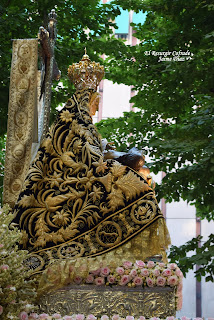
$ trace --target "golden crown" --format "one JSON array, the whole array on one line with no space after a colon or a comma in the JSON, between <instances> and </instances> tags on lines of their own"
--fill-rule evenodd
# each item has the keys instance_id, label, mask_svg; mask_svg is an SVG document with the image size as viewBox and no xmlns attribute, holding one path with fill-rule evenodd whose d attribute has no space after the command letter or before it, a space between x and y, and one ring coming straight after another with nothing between
<instances>
[{"instance_id":1,"label":"golden crown","mask_svg":"<svg viewBox=\"0 0 214 320\"><path fill-rule=\"evenodd\" d=\"M101 63L91 62L91 61L85 50L85 54L83 55L82 60L78 63L74 63L68 67L68 75L70 79L74 84L77 90L78 89L93 89L96 91L100 81L101 81L104 75L104 67L99 64Z\"/></svg>"}]
</instances>

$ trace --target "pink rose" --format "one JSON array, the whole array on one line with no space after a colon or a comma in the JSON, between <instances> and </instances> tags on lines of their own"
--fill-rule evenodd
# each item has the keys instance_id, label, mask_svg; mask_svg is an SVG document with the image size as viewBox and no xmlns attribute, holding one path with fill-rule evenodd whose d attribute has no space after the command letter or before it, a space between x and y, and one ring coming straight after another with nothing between
<instances>
[{"instance_id":1,"label":"pink rose","mask_svg":"<svg viewBox=\"0 0 214 320\"><path fill-rule=\"evenodd\" d=\"M158 269L154 269L153 272L154 276L156 276L156 277L160 275L160 270Z\"/></svg>"},{"instance_id":2,"label":"pink rose","mask_svg":"<svg viewBox=\"0 0 214 320\"><path fill-rule=\"evenodd\" d=\"M73 320L72 316L64 316L64 320Z\"/></svg>"},{"instance_id":3,"label":"pink rose","mask_svg":"<svg viewBox=\"0 0 214 320\"><path fill-rule=\"evenodd\" d=\"M89 284L89 283L93 283L94 281L94 276L91 274L89 274L85 281L85 282Z\"/></svg>"},{"instance_id":4,"label":"pink rose","mask_svg":"<svg viewBox=\"0 0 214 320\"><path fill-rule=\"evenodd\" d=\"M172 286L176 286L178 283L178 278L175 274L174 276L170 276L167 280L168 285Z\"/></svg>"},{"instance_id":5,"label":"pink rose","mask_svg":"<svg viewBox=\"0 0 214 320\"><path fill-rule=\"evenodd\" d=\"M134 317L132 316L126 316L126 320L134 320Z\"/></svg>"},{"instance_id":6,"label":"pink rose","mask_svg":"<svg viewBox=\"0 0 214 320\"><path fill-rule=\"evenodd\" d=\"M100 286L105 284L105 281L103 277L97 277L94 281L97 286Z\"/></svg>"},{"instance_id":7,"label":"pink rose","mask_svg":"<svg viewBox=\"0 0 214 320\"><path fill-rule=\"evenodd\" d=\"M146 320L144 316L141 316L137 319L140 320Z\"/></svg>"},{"instance_id":8,"label":"pink rose","mask_svg":"<svg viewBox=\"0 0 214 320\"><path fill-rule=\"evenodd\" d=\"M177 264L175 263L171 263L167 265L168 268L172 270L176 269L177 268Z\"/></svg>"},{"instance_id":9,"label":"pink rose","mask_svg":"<svg viewBox=\"0 0 214 320\"><path fill-rule=\"evenodd\" d=\"M35 320L39 318L38 314L36 313L31 313L29 316L29 320Z\"/></svg>"},{"instance_id":10,"label":"pink rose","mask_svg":"<svg viewBox=\"0 0 214 320\"><path fill-rule=\"evenodd\" d=\"M84 320L85 317L84 314L77 314L76 316L76 320Z\"/></svg>"},{"instance_id":11,"label":"pink rose","mask_svg":"<svg viewBox=\"0 0 214 320\"><path fill-rule=\"evenodd\" d=\"M3 308L0 304L0 316L3 312Z\"/></svg>"},{"instance_id":12,"label":"pink rose","mask_svg":"<svg viewBox=\"0 0 214 320\"><path fill-rule=\"evenodd\" d=\"M75 276L73 281L74 281L75 284L80 284L82 282L82 278L79 276Z\"/></svg>"},{"instance_id":13,"label":"pink rose","mask_svg":"<svg viewBox=\"0 0 214 320\"><path fill-rule=\"evenodd\" d=\"M178 268L175 270L175 274L180 277L183 277L183 275L182 271Z\"/></svg>"},{"instance_id":14,"label":"pink rose","mask_svg":"<svg viewBox=\"0 0 214 320\"><path fill-rule=\"evenodd\" d=\"M61 315L57 313L56 313L51 316L56 319L61 319ZM81 318L81 320L82 320L82 319Z\"/></svg>"},{"instance_id":15,"label":"pink rose","mask_svg":"<svg viewBox=\"0 0 214 320\"><path fill-rule=\"evenodd\" d=\"M0 244L0 248L3 248L4 246L4 244Z\"/></svg>"},{"instance_id":16,"label":"pink rose","mask_svg":"<svg viewBox=\"0 0 214 320\"><path fill-rule=\"evenodd\" d=\"M28 320L28 314L25 312L21 312L19 316L20 319L23 320Z\"/></svg>"},{"instance_id":17,"label":"pink rose","mask_svg":"<svg viewBox=\"0 0 214 320\"><path fill-rule=\"evenodd\" d=\"M99 276L100 274L101 268L98 269L93 271L91 271L89 272L95 276Z\"/></svg>"},{"instance_id":18,"label":"pink rose","mask_svg":"<svg viewBox=\"0 0 214 320\"><path fill-rule=\"evenodd\" d=\"M44 320L48 319L49 315L45 313L43 313L39 315L39 318L40 320Z\"/></svg>"},{"instance_id":19,"label":"pink rose","mask_svg":"<svg viewBox=\"0 0 214 320\"><path fill-rule=\"evenodd\" d=\"M141 275L145 277L149 275L149 273L148 269L144 269L146 268L142 269L141 270Z\"/></svg>"},{"instance_id":20,"label":"pink rose","mask_svg":"<svg viewBox=\"0 0 214 320\"><path fill-rule=\"evenodd\" d=\"M160 262L159 265L160 268L164 268L165 267L165 263Z\"/></svg>"},{"instance_id":21,"label":"pink rose","mask_svg":"<svg viewBox=\"0 0 214 320\"><path fill-rule=\"evenodd\" d=\"M147 266L149 268L153 268L155 265L154 261L148 261Z\"/></svg>"},{"instance_id":22,"label":"pink rose","mask_svg":"<svg viewBox=\"0 0 214 320\"><path fill-rule=\"evenodd\" d=\"M146 282L148 286L149 287L153 287L154 285L154 281L150 278L148 278L147 277Z\"/></svg>"},{"instance_id":23,"label":"pink rose","mask_svg":"<svg viewBox=\"0 0 214 320\"><path fill-rule=\"evenodd\" d=\"M128 261L124 261L126 262L123 262L123 267L124 265L125 269L128 269L132 267L132 262Z\"/></svg>"},{"instance_id":24,"label":"pink rose","mask_svg":"<svg viewBox=\"0 0 214 320\"><path fill-rule=\"evenodd\" d=\"M103 267L105 268L101 268L100 275L106 277L104 276L108 276L110 272L110 269L107 267Z\"/></svg>"},{"instance_id":25,"label":"pink rose","mask_svg":"<svg viewBox=\"0 0 214 320\"><path fill-rule=\"evenodd\" d=\"M136 276L133 280L133 283L137 286L141 286L143 282L142 278Z\"/></svg>"},{"instance_id":26,"label":"pink rose","mask_svg":"<svg viewBox=\"0 0 214 320\"><path fill-rule=\"evenodd\" d=\"M4 270L8 270L9 268L9 266L5 264L1 266L1 269Z\"/></svg>"},{"instance_id":27,"label":"pink rose","mask_svg":"<svg viewBox=\"0 0 214 320\"><path fill-rule=\"evenodd\" d=\"M107 280L109 283L110 284L116 283L115 282L115 277L111 275L110 274L107 278Z\"/></svg>"},{"instance_id":28,"label":"pink rose","mask_svg":"<svg viewBox=\"0 0 214 320\"><path fill-rule=\"evenodd\" d=\"M174 316L170 316L165 319L167 320L175 320L175 317Z\"/></svg>"},{"instance_id":29,"label":"pink rose","mask_svg":"<svg viewBox=\"0 0 214 320\"><path fill-rule=\"evenodd\" d=\"M124 268L120 267L118 267L117 266L116 271L119 275L123 275L124 273Z\"/></svg>"},{"instance_id":30,"label":"pink rose","mask_svg":"<svg viewBox=\"0 0 214 320\"><path fill-rule=\"evenodd\" d=\"M130 280L130 277L127 275L123 275L121 278L120 283L119 281L119 285L123 285L122 286L127 284Z\"/></svg>"},{"instance_id":31,"label":"pink rose","mask_svg":"<svg viewBox=\"0 0 214 320\"><path fill-rule=\"evenodd\" d=\"M112 320L120 320L121 319L119 315L118 314L115 314L112 316Z\"/></svg>"},{"instance_id":32,"label":"pink rose","mask_svg":"<svg viewBox=\"0 0 214 320\"><path fill-rule=\"evenodd\" d=\"M101 320L109 320L109 317L107 315L103 315L101 318Z\"/></svg>"},{"instance_id":33,"label":"pink rose","mask_svg":"<svg viewBox=\"0 0 214 320\"><path fill-rule=\"evenodd\" d=\"M166 268L168 269L163 270L162 274L163 276L167 276L168 277L172 275L170 274L172 274L170 269Z\"/></svg>"},{"instance_id":34,"label":"pink rose","mask_svg":"<svg viewBox=\"0 0 214 320\"><path fill-rule=\"evenodd\" d=\"M135 263L135 266L141 269L145 267L145 263L143 261L139 260L138 259Z\"/></svg>"},{"instance_id":35,"label":"pink rose","mask_svg":"<svg viewBox=\"0 0 214 320\"><path fill-rule=\"evenodd\" d=\"M165 285L166 281L166 279L164 277L158 276L156 281L157 285L158 286L164 287L163 286Z\"/></svg>"},{"instance_id":36,"label":"pink rose","mask_svg":"<svg viewBox=\"0 0 214 320\"><path fill-rule=\"evenodd\" d=\"M180 320L189 320L191 319L185 316L184 316L180 318L182 319Z\"/></svg>"},{"instance_id":37,"label":"pink rose","mask_svg":"<svg viewBox=\"0 0 214 320\"><path fill-rule=\"evenodd\" d=\"M137 270L136 269L132 269L130 273L131 278L132 277L136 277L137 275Z\"/></svg>"},{"instance_id":38,"label":"pink rose","mask_svg":"<svg viewBox=\"0 0 214 320\"><path fill-rule=\"evenodd\" d=\"M86 320L96 320L97 318L92 314L91 314L87 316Z\"/></svg>"}]
</instances>

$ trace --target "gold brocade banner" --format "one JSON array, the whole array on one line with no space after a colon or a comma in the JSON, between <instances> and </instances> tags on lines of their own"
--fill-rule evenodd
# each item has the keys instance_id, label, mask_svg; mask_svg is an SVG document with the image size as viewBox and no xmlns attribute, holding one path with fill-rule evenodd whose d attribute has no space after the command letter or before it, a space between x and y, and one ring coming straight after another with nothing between
<instances>
[{"instance_id":1,"label":"gold brocade banner","mask_svg":"<svg viewBox=\"0 0 214 320\"><path fill-rule=\"evenodd\" d=\"M8 119L7 140L4 179L4 188L3 201L13 207L21 190L25 177L28 171L31 159L31 151L34 128L34 116L37 100L37 75L38 53L38 39L19 39L13 41L13 52L11 68L10 87L8 113Z\"/></svg>"}]
</instances>

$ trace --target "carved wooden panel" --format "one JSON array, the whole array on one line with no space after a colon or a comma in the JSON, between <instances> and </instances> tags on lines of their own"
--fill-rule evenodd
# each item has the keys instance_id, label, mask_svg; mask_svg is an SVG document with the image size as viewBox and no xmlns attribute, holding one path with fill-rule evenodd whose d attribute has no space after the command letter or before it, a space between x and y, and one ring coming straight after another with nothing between
<instances>
[{"instance_id":1,"label":"carved wooden panel","mask_svg":"<svg viewBox=\"0 0 214 320\"><path fill-rule=\"evenodd\" d=\"M98 317L104 314L111 316L118 314L122 317L126 317L128 314L136 317L142 315L148 318L156 316L157 317L164 318L168 316L175 316L176 311L175 302L175 294L173 289L169 288L144 288L110 287L88 285L76 286L73 285L57 291L48 294L40 299L40 308L41 312L46 312L50 314L58 312L62 315L69 315L81 313L88 314L93 314Z\"/></svg>"}]
</instances>

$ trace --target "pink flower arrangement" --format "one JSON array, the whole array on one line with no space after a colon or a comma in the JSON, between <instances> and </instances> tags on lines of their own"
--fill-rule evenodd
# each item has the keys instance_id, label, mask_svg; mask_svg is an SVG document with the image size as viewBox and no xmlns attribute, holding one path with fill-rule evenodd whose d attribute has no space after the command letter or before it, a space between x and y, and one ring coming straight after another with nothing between
<instances>
[{"instance_id":1,"label":"pink flower arrangement","mask_svg":"<svg viewBox=\"0 0 214 320\"><path fill-rule=\"evenodd\" d=\"M96 320L97 318L92 314L91 314L87 316L86 320Z\"/></svg>"},{"instance_id":2,"label":"pink flower arrangement","mask_svg":"<svg viewBox=\"0 0 214 320\"><path fill-rule=\"evenodd\" d=\"M133 279L133 283L137 286L141 286L143 282L142 278L137 276Z\"/></svg>"},{"instance_id":3,"label":"pink flower arrangement","mask_svg":"<svg viewBox=\"0 0 214 320\"><path fill-rule=\"evenodd\" d=\"M48 314L44 313L43 313L39 315L39 320L47 320L49 316Z\"/></svg>"},{"instance_id":4,"label":"pink flower arrangement","mask_svg":"<svg viewBox=\"0 0 214 320\"><path fill-rule=\"evenodd\" d=\"M174 276L170 276L167 280L167 284L170 286L176 286L178 283L178 278L175 274Z\"/></svg>"},{"instance_id":5,"label":"pink flower arrangement","mask_svg":"<svg viewBox=\"0 0 214 320\"><path fill-rule=\"evenodd\" d=\"M158 264L160 268L164 268L165 267L165 263L160 262L159 264L158 262Z\"/></svg>"},{"instance_id":6,"label":"pink flower arrangement","mask_svg":"<svg viewBox=\"0 0 214 320\"><path fill-rule=\"evenodd\" d=\"M114 314L112 317L112 320L120 320L120 316L118 314Z\"/></svg>"},{"instance_id":7,"label":"pink flower arrangement","mask_svg":"<svg viewBox=\"0 0 214 320\"><path fill-rule=\"evenodd\" d=\"M20 319L23 320L28 320L29 318L28 319L28 314L25 312L21 312L19 316Z\"/></svg>"},{"instance_id":8,"label":"pink flower arrangement","mask_svg":"<svg viewBox=\"0 0 214 320\"><path fill-rule=\"evenodd\" d=\"M101 268L98 269L93 271L89 272L95 276L98 275L100 275Z\"/></svg>"},{"instance_id":9,"label":"pink flower arrangement","mask_svg":"<svg viewBox=\"0 0 214 320\"><path fill-rule=\"evenodd\" d=\"M140 320L145 320L147 319L143 316L141 316L137 319Z\"/></svg>"},{"instance_id":10,"label":"pink flower arrangement","mask_svg":"<svg viewBox=\"0 0 214 320\"><path fill-rule=\"evenodd\" d=\"M61 319L61 315L57 313L56 313L51 316L56 319ZM83 319L78 319L81 320Z\"/></svg>"},{"instance_id":11,"label":"pink flower arrangement","mask_svg":"<svg viewBox=\"0 0 214 320\"><path fill-rule=\"evenodd\" d=\"M82 282L82 278L79 276L75 276L74 279L74 283L76 284L80 284Z\"/></svg>"},{"instance_id":12,"label":"pink flower arrangement","mask_svg":"<svg viewBox=\"0 0 214 320\"><path fill-rule=\"evenodd\" d=\"M105 277L109 275L110 271L111 270L107 267L103 267L105 268L101 268L100 275Z\"/></svg>"},{"instance_id":13,"label":"pink flower arrangement","mask_svg":"<svg viewBox=\"0 0 214 320\"><path fill-rule=\"evenodd\" d=\"M135 266L140 269L144 268L145 267L145 263L143 261L139 260L138 259L135 263Z\"/></svg>"},{"instance_id":14,"label":"pink flower arrangement","mask_svg":"<svg viewBox=\"0 0 214 320\"><path fill-rule=\"evenodd\" d=\"M154 269L153 272L154 276L158 277L160 274L160 270L158 269Z\"/></svg>"},{"instance_id":15,"label":"pink flower arrangement","mask_svg":"<svg viewBox=\"0 0 214 320\"><path fill-rule=\"evenodd\" d=\"M101 320L109 320L109 317L107 315L103 315L101 318Z\"/></svg>"},{"instance_id":16,"label":"pink flower arrangement","mask_svg":"<svg viewBox=\"0 0 214 320\"><path fill-rule=\"evenodd\" d=\"M128 316L127 315L126 320L134 320L134 317L132 316Z\"/></svg>"},{"instance_id":17,"label":"pink flower arrangement","mask_svg":"<svg viewBox=\"0 0 214 320\"><path fill-rule=\"evenodd\" d=\"M28 319L30 320L34 320L39 319L39 315L36 313L32 313L30 314Z\"/></svg>"},{"instance_id":18,"label":"pink flower arrangement","mask_svg":"<svg viewBox=\"0 0 214 320\"><path fill-rule=\"evenodd\" d=\"M146 282L148 286L149 287L153 287L154 285L154 280L152 280L152 279L148 277L146 280Z\"/></svg>"},{"instance_id":19,"label":"pink flower arrangement","mask_svg":"<svg viewBox=\"0 0 214 320\"><path fill-rule=\"evenodd\" d=\"M175 270L177 268L177 264L173 263L169 264L168 263L167 267L172 270Z\"/></svg>"},{"instance_id":20,"label":"pink flower arrangement","mask_svg":"<svg viewBox=\"0 0 214 320\"><path fill-rule=\"evenodd\" d=\"M85 282L89 284L92 283L90 284L94 283L94 276L91 274L89 274L86 279Z\"/></svg>"},{"instance_id":21,"label":"pink flower arrangement","mask_svg":"<svg viewBox=\"0 0 214 320\"><path fill-rule=\"evenodd\" d=\"M162 275L168 277L172 275L172 274L171 270L167 268L168 269L165 269L162 273Z\"/></svg>"},{"instance_id":22,"label":"pink flower arrangement","mask_svg":"<svg viewBox=\"0 0 214 320\"><path fill-rule=\"evenodd\" d=\"M156 286L161 287L169 286L172 287L176 287L176 293L177 299L176 301L178 310L181 309L182 303L182 282L183 274L175 263L167 264L160 262L149 261L146 263L138 259L134 264L130 261L126 261L119 266L115 268L107 266L100 264L100 268L92 271L89 271L88 275L83 278L77 275L74 278L71 283L80 284L94 284L98 286L107 285L118 285L123 286L127 285L131 287L141 286L144 287L152 287ZM74 271L79 274L81 269L73 269L73 266L70 266L69 271ZM73 316L72 320L83 320L81 319L77 319ZM11 289L11 284L7 288ZM117 320L116 318L111 320Z\"/></svg>"},{"instance_id":23,"label":"pink flower arrangement","mask_svg":"<svg viewBox=\"0 0 214 320\"><path fill-rule=\"evenodd\" d=\"M144 269L146 268L142 269L141 270L141 275L145 277L149 276L149 272L148 269Z\"/></svg>"},{"instance_id":24,"label":"pink flower arrangement","mask_svg":"<svg viewBox=\"0 0 214 320\"><path fill-rule=\"evenodd\" d=\"M183 277L183 274L181 270L177 268L175 271L175 274L180 277Z\"/></svg>"},{"instance_id":25,"label":"pink flower arrangement","mask_svg":"<svg viewBox=\"0 0 214 320\"><path fill-rule=\"evenodd\" d=\"M84 320L85 318L84 314L77 314L76 316L76 320Z\"/></svg>"},{"instance_id":26,"label":"pink flower arrangement","mask_svg":"<svg viewBox=\"0 0 214 320\"><path fill-rule=\"evenodd\" d=\"M95 277L94 283L98 286L104 285L105 283L104 277L97 277L96 279Z\"/></svg>"},{"instance_id":27,"label":"pink flower arrangement","mask_svg":"<svg viewBox=\"0 0 214 320\"><path fill-rule=\"evenodd\" d=\"M120 267L118 267L117 269L116 267L116 271L119 275L123 275L125 271L124 268Z\"/></svg>"},{"instance_id":28,"label":"pink flower arrangement","mask_svg":"<svg viewBox=\"0 0 214 320\"><path fill-rule=\"evenodd\" d=\"M148 261L147 266L149 268L153 268L155 266L155 262L153 261Z\"/></svg>"},{"instance_id":29,"label":"pink flower arrangement","mask_svg":"<svg viewBox=\"0 0 214 320\"><path fill-rule=\"evenodd\" d=\"M115 277L113 275L109 275L107 278L107 280L109 283L110 284L114 284L115 282Z\"/></svg>"},{"instance_id":30,"label":"pink flower arrangement","mask_svg":"<svg viewBox=\"0 0 214 320\"><path fill-rule=\"evenodd\" d=\"M130 276L133 278L137 276L137 270L136 269L132 269L130 272Z\"/></svg>"},{"instance_id":31,"label":"pink flower arrangement","mask_svg":"<svg viewBox=\"0 0 214 320\"><path fill-rule=\"evenodd\" d=\"M166 280L164 277L158 276L156 281L157 285L157 286L161 286L161 287L165 286Z\"/></svg>"},{"instance_id":32,"label":"pink flower arrangement","mask_svg":"<svg viewBox=\"0 0 214 320\"><path fill-rule=\"evenodd\" d=\"M125 285L130 281L130 277L128 275L124 275L121 277L121 281L120 279L119 285L125 286L123 285Z\"/></svg>"},{"instance_id":33,"label":"pink flower arrangement","mask_svg":"<svg viewBox=\"0 0 214 320\"><path fill-rule=\"evenodd\" d=\"M125 261L124 263L123 261L123 265L125 269L130 269L132 266L132 262L129 261Z\"/></svg>"}]
</instances>

